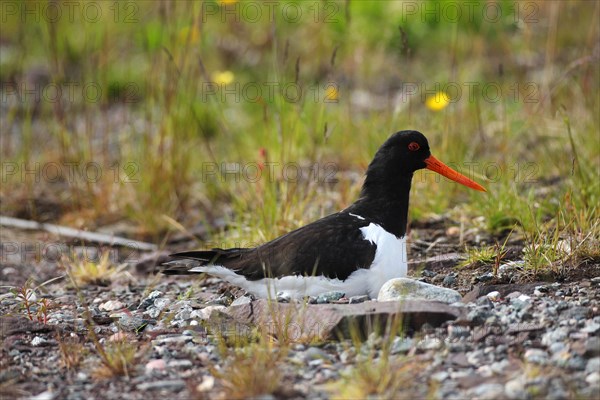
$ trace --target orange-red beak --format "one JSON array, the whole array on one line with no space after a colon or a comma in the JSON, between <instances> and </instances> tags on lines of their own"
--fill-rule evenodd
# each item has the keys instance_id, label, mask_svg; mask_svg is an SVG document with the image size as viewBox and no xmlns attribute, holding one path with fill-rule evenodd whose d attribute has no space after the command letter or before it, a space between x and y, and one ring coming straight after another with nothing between
<instances>
[{"instance_id":1,"label":"orange-red beak","mask_svg":"<svg viewBox=\"0 0 600 400\"><path fill-rule=\"evenodd\" d=\"M427 169L437 172L443 176L448 178L465 186L469 187L476 190L485 192L487 190L477 183L456 171L451 168L431 155L425 161Z\"/></svg>"}]
</instances>

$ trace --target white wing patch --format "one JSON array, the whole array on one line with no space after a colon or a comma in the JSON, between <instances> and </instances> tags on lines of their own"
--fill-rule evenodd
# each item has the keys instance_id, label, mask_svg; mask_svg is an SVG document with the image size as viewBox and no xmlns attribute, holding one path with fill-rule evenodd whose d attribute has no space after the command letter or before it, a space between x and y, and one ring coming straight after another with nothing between
<instances>
[{"instance_id":1,"label":"white wing patch","mask_svg":"<svg viewBox=\"0 0 600 400\"><path fill-rule=\"evenodd\" d=\"M356 214L350 213L349 214L349 215L357 218L361 220L365 220L365 218Z\"/></svg>"},{"instance_id":2,"label":"white wing patch","mask_svg":"<svg viewBox=\"0 0 600 400\"><path fill-rule=\"evenodd\" d=\"M268 278L251 281L229 269L218 265L199 266L191 268L189 272L202 272L216 276L244 289L248 292L260 298L276 298L277 292L285 292L292 298L301 298L305 296L317 296L323 293L334 291L344 292L347 297L362 295L368 295L372 298L377 298L380 288L390 279L407 276L407 266L406 242L404 237L398 238L375 223L371 223L367 226L360 228L364 238L377 246L375 257L369 269L359 269L354 272L345 280L327 278L323 276L287 276L279 278ZM356 215L352 215L358 218L365 219Z\"/></svg>"}]
</instances>

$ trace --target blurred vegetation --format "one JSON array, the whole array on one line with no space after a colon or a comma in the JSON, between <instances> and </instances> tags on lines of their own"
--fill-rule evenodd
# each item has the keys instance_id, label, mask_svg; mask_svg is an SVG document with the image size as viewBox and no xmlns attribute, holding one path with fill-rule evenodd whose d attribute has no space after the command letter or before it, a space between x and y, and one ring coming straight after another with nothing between
<instances>
[{"instance_id":1,"label":"blurred vegetation","mask_svg":"<svg viewBox=\"0 0 600 400\"><path fill-rule=\"evenodd\" d=\"M124 221L129 235L159 242L178 228L209 227L209 245L244 245L264 241L350 204L358 193L365 168L378 147L393 131L416 128L427 135L435 156L484 183L490 192L483 195L424 172L415 175L411 211L413 221L443 214L469 226L482 226L489 235L501 236L515 228L529 238L555 237L554 232L584 245L571 248L586 249L582 256L598 257L600 178L599 18L600 3L584 1L476 2L289 1L264 3L251 1L55 2L3 2L0 46L2 186L0 190L2 214L95 229ZM233 228L224 234L216 222L220 217Z\"/></svg>"}]
</instances>

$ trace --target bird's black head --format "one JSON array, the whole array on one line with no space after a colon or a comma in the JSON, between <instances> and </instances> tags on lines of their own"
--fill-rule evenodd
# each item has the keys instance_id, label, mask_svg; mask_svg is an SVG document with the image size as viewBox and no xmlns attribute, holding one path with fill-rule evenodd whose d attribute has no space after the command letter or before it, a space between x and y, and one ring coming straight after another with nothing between
<instances>
[{"instance_id":1,"label":"bird's black head","mask_svg":"<svg viewBox=\"0 0 600 400\"><path fill-rule=\"evenodd\" d=\"M422 133L412 130L404 130L393 134L378 150L368 168L363 189L363 196L369 194L373 197L385 196L391 198L400 186L404 187L408 184L409 189L413 173L420 169L427 168L459 183L477 190L486 191L481 186L446 165L431 155L428 141Z\"/></svg>"},{"instance_id":2,"label":"bird's black head","mask_svg":"<svg viewBox=\"0 0 600 400\"><path fill-rule=\"evenodd\" d=\"M419 169L426 168L425 160L431 155L428 142L425 136L418 131L404 130L395 133L379 148L368 170L371 170L375 167L387 170L392 174L397 175L403 175L410 178L415 171Z\"/></svg>"},{"instance_id":3,"label":"bird's black head","mask_svg":"<svg viewBox=\"0 0 600 400\"><path fill-rule=\"evenodd\" d=\"M380 224L385 229L398 237L405 236L409 198L412 177L415 171L426 168L464 185L477 190L486 191L483 187L449 167L431 155L428 141L422 133L410 129L393 134L379 149L368 167L360 198L348 210L364 217L368 217Z\"/></svg>"}]
</instances>

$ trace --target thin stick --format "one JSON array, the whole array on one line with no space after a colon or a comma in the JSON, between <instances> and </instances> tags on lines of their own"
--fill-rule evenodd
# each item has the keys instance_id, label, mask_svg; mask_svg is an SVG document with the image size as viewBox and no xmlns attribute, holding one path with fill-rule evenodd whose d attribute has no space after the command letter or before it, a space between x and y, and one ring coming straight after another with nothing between
<instances>
[{"instance_id":1,"label":"thin stick","mask_svg":"<svg viewBox=\"0 0 600 400\"><path fill-rule=\"evenodd\" d=\"M151 243L141 242L126 238L94 232L89 232L68 227L45 223L3 216L0 216L0 226L10 227L28 230L41 230L64 237L75 238L90 242L106 244L114 246L121 246L144 251L153 251L157 250L157 246Z\"/></svg>"}]
</instances>

